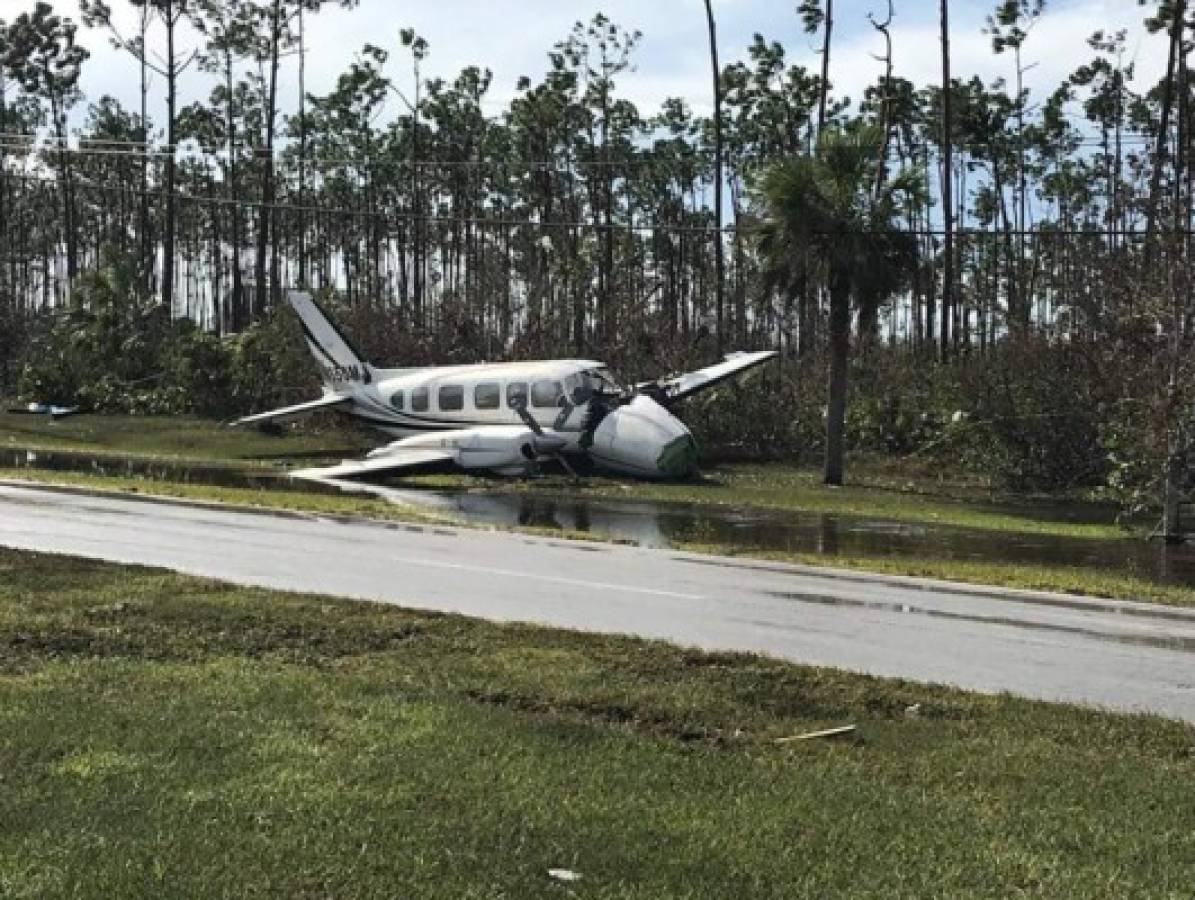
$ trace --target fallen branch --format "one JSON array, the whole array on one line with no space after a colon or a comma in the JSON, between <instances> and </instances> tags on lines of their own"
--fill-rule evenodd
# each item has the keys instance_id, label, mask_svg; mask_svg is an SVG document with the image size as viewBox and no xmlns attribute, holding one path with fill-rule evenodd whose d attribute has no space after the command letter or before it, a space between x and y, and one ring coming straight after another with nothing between
<instances>
[{"instance_id":1,"label":"fallen branch","mask_svg":"<svg viewBox=\"0 0 1195 900\"><path fill-rule=\"evenodd\" d=\"M853 725L848 725L839 727L832 728L776 739L774 743L781 744L823 738L831 738L846 735L855 732L857 726Z\"/></svg>"}]
</instances>

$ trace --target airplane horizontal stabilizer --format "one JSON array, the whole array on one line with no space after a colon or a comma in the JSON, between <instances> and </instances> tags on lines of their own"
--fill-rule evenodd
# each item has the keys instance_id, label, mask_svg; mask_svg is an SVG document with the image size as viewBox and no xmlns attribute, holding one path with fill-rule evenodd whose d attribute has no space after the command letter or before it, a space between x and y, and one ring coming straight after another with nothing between
<instances>
[{"instance_id":1,"label":"airplane horizontal stabilizer","mask_svg":"<svg viewBox=\"0 0 1195 900\"><path fill-rule=\"evenodd\" d=\"M239 419L230 424L234 426L248 425L271 420L283 420L326 409L333 408L353 402L351 397L332 394L327 394L319 399L248 416Z\"/></svg>"}]
</instances>

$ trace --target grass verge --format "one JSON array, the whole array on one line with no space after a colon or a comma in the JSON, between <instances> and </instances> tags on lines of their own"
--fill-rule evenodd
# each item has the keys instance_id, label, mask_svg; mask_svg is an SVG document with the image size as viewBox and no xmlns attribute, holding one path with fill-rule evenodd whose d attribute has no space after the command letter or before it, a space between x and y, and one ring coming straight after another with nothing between
<instances>
[{"instance_id":1,"label":"grass verge","mask_svg":"<svg viewBox=\"0 0 1195 900\"><path fill-rule=\"evenodd\" d=\"M55 421L44 416L17 414L0 411L0 446L33 450L110 454L136 458L230 464L242 467L287 459L336 459L361 453L374 446L363 432L335 427L287 429L277 434L270 434L254 428L232 428L218 421L190 416L77 415Z\"/></svg>"},{"instance_id":2,"label":"grass verge","mask_svg":"<svg viewBox=\"0 0 1195 900\"><path fill-rule=\"evenodd\" d=\"M360 603L247 589L146 569L0 550L0 896L42 896L669 897L828 896L1181 896L1195 883L1195 810L1184 788L1195 776L1195 730L1182 724L878 679L739 655L711 655L658 643L483 622ZM848 722L859 725L858 741L776 744L775 738ZM566 886L548 878L553 867L577 870L582 880Z\"/></svg>"},{"instance_id":3,"label":"grass verge","mask_svg":"<svg viewBox=\"0 0 1195 900\"><path fill-rule=\"evenodd\" d=\"M157 479L29 469L0 469L0 480L20 481L38 485L74 487L109 493L211 502L241 507L389 520L425 522L445 522L445 518L435 516L419 508L361 495L343 495L318 493L297 487L293 490L241 488Z\"/></svg>"},{"instance_id":4,"label":"grass verge","mask_svg":"<svg viewBox=\"0 0 1195 900\"><path fill-rule=\"evenodd\" d=\"M761 551L745 552L731 546L713 544L685 543L678 547L693 552L743 557L816 567L829 567L866 573L929 578L985 586L1001 587L1121 600L1148 602L1181 607L1195 606L1195 589L1183 585L1153 581L1140 576L1095 568L986 562L929 556L825 555Z\"/></svg>"}]
</instances>

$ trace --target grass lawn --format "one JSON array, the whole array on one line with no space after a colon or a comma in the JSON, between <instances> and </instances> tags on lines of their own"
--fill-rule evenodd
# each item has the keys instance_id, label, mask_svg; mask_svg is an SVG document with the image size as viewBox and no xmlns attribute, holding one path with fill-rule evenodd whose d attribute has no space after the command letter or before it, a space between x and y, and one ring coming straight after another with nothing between
<instances>
[{"instance_id":1,"label":"grass lawn","mask_svg":"<svg viewBox=\"0 0 1195 900\"><path fill-rule=\"evenodd\" d=\"M775 561L791 564L902 576L929 578L963 583L1113 599L1147 602L1182 607L1195 606L1195 589L1184 585L1155 581L1143 576L1089 567L1057 565L1031 565L997 562L987 562L926 556L827 555L761 551L742 552L731 546L683 542L679 547L688 551Z\"/></svg>"},{"instance_id":2,"label":"grass lawn","mask_svg":"<svg viewBox=\"0 0 1195 900\"><path fill-rule=\"evenodd\" d=\"M433 516L423 509L363 495L320 493L305 490L297 483L293 490L262 490L251 488L230 487L138 477L102 476L79 472L64 472L30 469L7 469L0 467L0 480L23 482L39 485L59 486L111 493L217 503L235 506L309 513L316 515L344 516L403 521L424 521L445 522L442 517Z\"/></svg>"},{"instance_id":3,"label":"grass lawn","mask_svg":"<svg viewBox=\"0 0 1195 900\"><path fill-rule=\"evenodd\" d=\"M868 896L1185 896L1195 882L1195 729L1181 724L870 678L739 655L712 655L656 643L491 623L339 600L244 589L158 571L0 550L0 897L63 896L641 897ZM777 744L775 739L845 722L858 725L858 739ZM582 879L567 885L550 880L549 868L574 869Z\"/></svg>"},{"instance_id":4,"label":"grass lawn","mask_svg":"<svg viewBox=\"0 0 1195 900\"><path fill-rule=\"evenodd\" d=\"M267 434L255 428L232 428L216 421L189 416L77 415L54 421L45 416L16 414L0 410L0 449L6 447L51 451L55 450L234 465L243 467L265 465L277 460L315 458L338 459L363 452L373 446L363 432L332 427L285 430L279 435ZM0 408L5 410L16 404L6 401Z\"/></svg>"}]
</instances>

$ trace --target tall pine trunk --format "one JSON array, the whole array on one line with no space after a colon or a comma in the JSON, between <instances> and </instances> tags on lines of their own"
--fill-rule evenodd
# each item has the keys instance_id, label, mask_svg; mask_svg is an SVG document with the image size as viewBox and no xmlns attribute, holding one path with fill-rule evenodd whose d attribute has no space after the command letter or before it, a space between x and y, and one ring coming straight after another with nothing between
<instances>
[{"instance_id":1,"label":"tall pine trunk","mask_svg":"<svg viewBox=\"0 0 1195 900\"><path fill-rule=\"evenodd\" d=\"M822 135L825 125L828 95L830 86L828 77L829 73L833 23L833 0L826 0L826 8L824 24L821 76L821 88L818 111L818 135Z\"/></svg>"},{"instance_id":2,"label":"tall pine trunk","mask_svg":"<svg viewBox=\"0 0 1195 900\"><path fill-rule=\"evenodd\" d=\"M243 229L241 208L239 202L239 175L233 66L231 53L227 53L225 59L225 85L227 92L225 116L229 159L228 164L228 195L233 201L229 206L231 221L231 269L232 289L226 312L232 332L238 332L244 327L246 319L242 269Z\"/></svg>"},{"instance_id":3,"label":"tall pine trunk","mask_svg":"<svg viewBox=\"0 0 1195 900\"><path fill-rule=\"evenodd\" d=\"M176 219L175 178L177 78L178 70L175 59L174 36L176 19L173 4L168 2L166 8L167 54L166 66L167 78L167 135L165 187L166 203L163 248L162 300L169 314L173 318L174 288L174 264Z\"/></svg>"},{"instance_id":4,"label":"tall pine trunk","mask_svg":"<svg viewBox=\"0 0 1195 900\"><path fill-rule=\"evenodd\" d=\"M1186 1L1177 0L1173 13L1167 66L1162 91L1160 117L1147 203L1145 236L1146 244L1146 263L1150 262L1153 255L1153 243L1150 239L1155 227L1158 205L1162 170L1165 163L1170 114L1173 103L1175 73L1178 56L1181 51Z\"/></svg>"},{"instance_id":5,"label":"tall pine trunk","mask_svg":"<svg viewBox=\"0 0 1195 900\"><path fill-rule=\"evenodd\" d=\"M277 92L282 23L282 0L273 0L271 19L269 62L270 69L264 127L265 131L265 144L261 160L262 170L261 205L259 213L255 267L255 315L260 315L267 307L267 284L272 296L278 291L278 284L269 284L270 277L277 277L277 254L273 255L268 274L267 269L267 254L271 246L271 234L274 216L275 192L274 146Z\"/></svg>"},{"instance_id":6,"label":"tall pine trunk","mask_svg":"<svg viewBox=\"0 0 1195 900\"><path fill-rule=\"evenodd\" d=\"M948 0L940 0L942 71L942 120L941 124L942 164L942 187L944 230L944 267L942 303L940 326L940 355L944 360L949 355L955 287L954 278L954 242L952 186L953 170L952 147L951 88L948 14Z\"/></svg>"},{"instance_id":7,"label":"tall pine trunk","mask_svg":"<svg viewBox=\"0 0 1195 900\"><path fill-rule=\"evenodd\" d=\"M138 223L138 243L140 254L138 281L142 297L150 296L152 288L153 266L152 262L153 250L150 219L149 173L150 153L148 106L148 65L143 51L138 55L140 82L140 189ZM142 10L139 29L142 49L144 48L152 8L147 5Z\"/></svg>"},{"instance_id":8,"label":"tall pine trunk","mask_svg":"<svg viewBox=\"0 0 1195 900\"><path fill-rule=\"evenodd\" d=\"M824 484L839 485L843 484L845 437L845 421L848 385L848 370L850 339L850 289L849 274L837 269L832 273L829 288L830 297L829 336L830 357L824 469Z\"/></svg>"},{"instance_id":9,"label":"tall pine trunk","mask_svg":"<svg viewBox=\"0 0 1195 900\"><path fill-rule=\"evenodd\" d=\"M54 118L56 139L59 146L58 158L59 162L60 194L63 212L63 221L64 237L67 261L68 291L78 272L78 258L77 229L75 225L75 206L73 192L73 174L68 149L66 143L67 139L65 115L57 104L51 112Z\"/></svg>"},{"instance_id":10,"label":"tall pine trunk","mask_svg":"<svg viewBox=\"0 0 1195 900\"><path fill-rule=\"evenodd\" d=\"M714 97L714 183L715 223L714 233L716 268L716 344L718 356L721 357L724 346L724 304L725 264L722 234L723 162L722 118L721 111L722 96L715 21L712 9L712 0L705 0L709 35Z\"/></svg>"}]
</instances>

